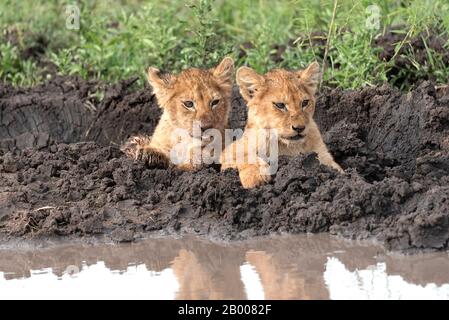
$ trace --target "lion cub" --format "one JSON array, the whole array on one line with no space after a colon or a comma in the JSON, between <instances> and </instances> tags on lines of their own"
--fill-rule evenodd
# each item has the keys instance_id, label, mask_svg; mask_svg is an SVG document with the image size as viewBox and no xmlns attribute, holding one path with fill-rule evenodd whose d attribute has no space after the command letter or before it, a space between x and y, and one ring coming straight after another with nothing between
<instances>
[{"instance_id":1,"label":"lion cub","mask_svg":"<svg viewBox=\"0 0 449 320\"><path fill-rule=\"evenodd\" d=\"M172 151L180 141L173 139L172 133L181 130L189 139L184 147L187 151L187 161L183 163L174 163L179 169L191 170L199 165L193 160L195 146L202 150L209 137L204 136L207 129L215 129L224 137L224 131L227 126L230 107L230 98L232 90L232 76L235 62L227 56L214 68L206 70L192 68L182 71L179 75L167 74L162 74L158 69L150 67L148 71L148 80L158 101L159 106L163 109L163 113L155 130L151 137L137 136L131 137L121 148L124 153L137 160L146 161L149 165L159 167L167 167L171 161ZM195 127L200 134L195 135ZM221 153L221 143L219 152Z\"/></svg>"},{"instance_id":2,"label":"lion cub","mask_svg":"<svg viewBox=\"0 0 449 320\"><path fill-rule=\"evenodd\" d=\"M280 69L272 70L264 75L260 75L250 68L244 67L239 68L236 76L241 95L247 103L248 111L248 121L242 137L225 148L221 156L222 170L232 167L239 169L239 174L243 187L250 188L258 186L270 180L270 175L264 172L269 166L267 158L257 154L255 162L249 163L249 152L256 148L249 146L251 141L268 145L268 138L250 137L260 130L275 129L277 144L276 148L277 155L288 155L293 156L305 152L312 151L317 153L320 162L337 170L343 172L342 168L335 162L324 143L317 125L313 119L316 101L315 96L319 73L319 65L315 61L304 70L293 72ZM236 151L243 150L243 161L237 161ZM259 141L266 138L267 141Z\"/></svg>"}]
</instances>

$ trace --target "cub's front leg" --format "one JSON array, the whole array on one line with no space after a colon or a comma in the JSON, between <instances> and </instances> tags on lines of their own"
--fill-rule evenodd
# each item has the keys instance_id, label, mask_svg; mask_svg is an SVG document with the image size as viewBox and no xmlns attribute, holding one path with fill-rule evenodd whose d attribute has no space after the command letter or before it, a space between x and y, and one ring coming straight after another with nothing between
<instances>
[{"instance_id":1,"label":"cub's front leg","mask_svg":"<svg viewBox=\"0 0 449 320\"><path fill-rule=\"evenodd\" d=\"M221 154L221 170L223 171L229 168L233 168L238 169L241 183L243 187L247 189L256 187L268 182L272 179L269 173L269 164L258 156L255 163L249 163L248 148L239 148L238 144L243 142L240 140L229 145ZM241 159L238 156L238 150L244 150Z\"/></svg>"},{"instance_id":2,"label":"cub's front leg","mask_svg":"<svg viewBox=\"0 0 449 320\"><path fill-rule=\"evenodd\" d=\"M321 163L334 169L340 172L340 173L344 173L344 171L338 163L336 163L331 154L327 151L323 152L318 154L318 159L320 162Z\"/></svg>"},{"instance_id":3,"label":"cub's front leg","mask_svg":"<svg viewBox=\"0 0 449 320\"><path fill-rule=\"evenodd\" d=\"M238 166L240 180L243 187L246 189L257 187L263 185L271 180L271 176L269 173L269 164L264 161L260 159L259 164L245 164Z\"/></svg>"},{"instance_id":4,"label":"cub's front leg","mask_svg":"<svg viewBox=\"0 0 449 320\"><path fill-rule=\"evenodd\" d=\"M313 149L317 154L318 155L318 159L320 163L330 167L340 172L340 173L344 173L344 171L338 163L336 163L333 157L329 152L326 146L322 140L320 139L316 145Z\"/></svg>"},{"instance_id":5,"label":"cub's front leg","mask_svg":"<svg viewBox=\"0 0 449 320\"><path fill-rule=\"evenodd\" d=\"M151 167L167 168L169 166L170 162L167 156L162 152L155 148L150 146L150 138L143 136L135 136L128 139L121 148L121 151L125 153L128 157L132 158L137 161L141 161L147 163Z\"/></svg>"}]
</instances>

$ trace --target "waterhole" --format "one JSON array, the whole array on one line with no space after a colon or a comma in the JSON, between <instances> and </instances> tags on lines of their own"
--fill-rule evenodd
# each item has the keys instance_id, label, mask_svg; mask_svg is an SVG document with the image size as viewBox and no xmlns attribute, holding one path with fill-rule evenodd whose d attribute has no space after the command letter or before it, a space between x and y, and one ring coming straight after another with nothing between
<instances>
[{"instance_id":1,"label":"waterhole","mask_svg":"<svg viewBox=\"0 0 449 320\"><path fill-rule=\"evenodd\" d=\"M266 237L246 241L227 243L222 242L216 243L192 237L178 239L168 238L151 239L131 244L109 245L104 244L60 245L42 248L26 247L0 249L0 299L29 298L83 299L104 298L147 299L415 299L449 299L449 253L425 253L409 256L386 252L382 247L369 242L357 242L340 239L324 234Z\"/></svg>"}]
</instances>

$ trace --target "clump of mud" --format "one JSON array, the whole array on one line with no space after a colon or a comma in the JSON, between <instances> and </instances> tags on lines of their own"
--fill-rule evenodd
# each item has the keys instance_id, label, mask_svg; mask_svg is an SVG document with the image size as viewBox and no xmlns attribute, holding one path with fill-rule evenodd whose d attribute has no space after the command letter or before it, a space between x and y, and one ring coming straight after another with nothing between
<instances>
[{"instance_id":1,"label":"clump of mud","mask_svg":"<svg viewBox=\"0 0 449 320\"><path fill-rule=\"evenodd\" d=\"M402 93L388 86L352 91L323 89L318 100L316 118L331 151L347 173L343 175L319 164L314 154L306 154L289 159L281 158L278 174L270 184L251 190L242 189L236 172L231 170L221 173L214 168L206 168L193 173L169 169L152 169L124 157L118 149L119 143L134 133L151 133L160 115L160 111L150 89L131 90L132 80L112 86L104 86L74 78L58 78L46 84L26 91L0 85L0 237L79 237L102 236L118 241L132 241L154 232L166 234L200 234L216 239L240 239L273 233L327 232L355 239L376 238L393 250L447 249L449 241L449 96L436 94L433 84L427 81L408 93ZM244 127L246 114L244 103L235 89L232 103L231 128ZM100 89L105 97L100 101L94 98Z\"/></svg>"}]
</instances>

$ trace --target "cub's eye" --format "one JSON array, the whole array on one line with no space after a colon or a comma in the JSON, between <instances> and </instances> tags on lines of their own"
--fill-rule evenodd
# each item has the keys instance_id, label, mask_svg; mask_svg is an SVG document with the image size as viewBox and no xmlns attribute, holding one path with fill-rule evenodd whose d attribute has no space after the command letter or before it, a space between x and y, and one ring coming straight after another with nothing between
<instances>
[{"instance_id":1,"label":"cub's eye","mask_svg":"<svg viewBox=\"0 0 449 320\"><path fill-rule=\"evenodd\" d=\"M210 105L213 110L219 103L220 101L219 99L215 99L211 101Z\"/></svg>"},{"instance_id":2,"label":"cub's eye","mask_svg":"<svg viewBox=\"0 0 449 320\"><path fill-rule=\"evenodd\" d=\"M309 106L310 102L311 101L306 99L302 101L301 106L303 110L307 108Z\"/></svg>"},{"instance_id":3,"label":"cub's eye","mask_svg":"<svg viewBox=\"0 0 449 320\"><path fill-rule=\"evenodd\" d=\"M276 108L283 111L287 110L286 104L285 103L277 102L277 103L275 102L273 103Z\"/></svg>"},{"instance_id":4,"label":"cub's eye","mask_svg":"<svg viewBox=\"0 0 449 320\"><path fill-rule=\"evenodd\" d=\"M182 102L185 108L190 109L194 109L194 102L192 101L184 101Z\"/></svg>"}]
</instances>

